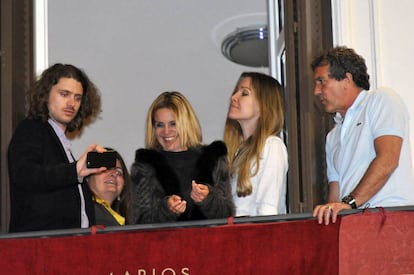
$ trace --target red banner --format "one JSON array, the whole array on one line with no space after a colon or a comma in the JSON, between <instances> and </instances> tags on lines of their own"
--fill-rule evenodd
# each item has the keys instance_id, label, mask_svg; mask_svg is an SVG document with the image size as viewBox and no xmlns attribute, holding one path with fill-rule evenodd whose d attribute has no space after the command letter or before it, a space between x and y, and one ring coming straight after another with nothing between
<instances>
[{"instance_id":1,"label":"red banner","mask_svg":"<svg viewBox=\"0 0 414 275\"><path fill-rule=\"evenodd\" d=\"M340 230L339 255L339 265L340 274L403 274L405 275L414 274L414 211L400 211L396 212L382 211L374 213L367 211L364 213L347 216L342 218Z\"/></svg>"},{"instance_id":2,"label":"red banner","mask_svg":"<svg viewBox=\"0 0 414 275\"><path fill-rule=\"evenodd\" d=\"M279 222L257 224L243 224L208 227L201 227L130 231L82 236L36 238L14 239L0 239L0 273L5 274L93 274L124 275L128 274L145 275L229 274L338 274L338 247L339 221L336 225L324 226L318 225L313 219L303 221Z\"/></svg>"}]
</instances>

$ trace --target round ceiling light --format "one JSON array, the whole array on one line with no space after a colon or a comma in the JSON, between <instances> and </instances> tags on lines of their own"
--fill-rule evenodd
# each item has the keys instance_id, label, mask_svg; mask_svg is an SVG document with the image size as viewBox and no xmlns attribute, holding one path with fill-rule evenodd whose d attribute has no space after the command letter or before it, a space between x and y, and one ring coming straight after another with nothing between
<instances>
[{"instance_id":1,"label":"round ceiling light","mask_svg":"<svg viewBox=\"0 0 414 275\"><path fill-rule=\"evenodd\" d=\"M239 28L225 37L221 45L221 49L224 56L231 61L239 64L254 67L268 67L269 62L268 58L268 33L267 26L251 26L247 27Z\"/></svg>"}]
</instances>

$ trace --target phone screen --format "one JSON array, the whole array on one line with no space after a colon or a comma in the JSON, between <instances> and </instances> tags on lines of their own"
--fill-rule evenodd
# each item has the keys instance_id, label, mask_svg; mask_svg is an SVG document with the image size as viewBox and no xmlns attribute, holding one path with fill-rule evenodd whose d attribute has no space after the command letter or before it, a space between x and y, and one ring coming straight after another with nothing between
<instances>
[{"instance_id":1,"label":"phone screen","mask_svg":"<svg viewBox=\"0 0 414 275\"><path fill-rule=\"evenodd\" d=\"M87 168L95 168L104 167L111 168L116 166L116 152L112 151L108 151L103 153L93 152L89 152L87 155Z\"/></svg>"}]
</instances>

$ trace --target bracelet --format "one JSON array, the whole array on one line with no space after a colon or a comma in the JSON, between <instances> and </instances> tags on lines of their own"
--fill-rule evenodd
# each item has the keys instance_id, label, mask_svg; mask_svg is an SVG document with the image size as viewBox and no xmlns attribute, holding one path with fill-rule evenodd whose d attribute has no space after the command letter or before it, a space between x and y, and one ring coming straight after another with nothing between
<instances>
[{"instance_id":1,"label":"bracelet","mask_svg":"<svg viewBox=\"0 0 414 275\"><path fill-rule=\"evenodd\" d=\"M351 206L352 209L357 209L356 201L354 197L350 194L342 198L342 202Z\"/></svg>"}]
</instances>

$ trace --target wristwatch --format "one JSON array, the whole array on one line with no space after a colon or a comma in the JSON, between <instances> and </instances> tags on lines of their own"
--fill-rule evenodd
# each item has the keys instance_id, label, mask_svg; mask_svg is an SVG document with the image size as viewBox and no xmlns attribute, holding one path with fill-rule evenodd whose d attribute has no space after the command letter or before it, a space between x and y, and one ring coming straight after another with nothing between
<instances>
[{"instance_id":1,"label":"wristwatch","mask_svg":"<svg viewBox=\"0 0 414 275\"><path fill-rule=\"evenodd\" d=\"M352 195L348 195L342 198L342 202L351 206L352 209L357 209L356 201L354 197Z\"/></svg>"}]
</instances>

